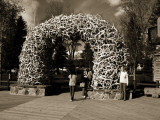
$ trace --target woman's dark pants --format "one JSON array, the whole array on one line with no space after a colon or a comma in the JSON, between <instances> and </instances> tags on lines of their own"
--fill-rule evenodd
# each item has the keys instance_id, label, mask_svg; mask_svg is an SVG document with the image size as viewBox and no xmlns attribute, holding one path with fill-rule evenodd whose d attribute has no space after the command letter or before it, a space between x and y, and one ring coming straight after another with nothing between
<instances>
[{"instance_id":1,"label":"woman's dark pants","mask_svg":"<svg viewBox=\"0 0 160 120\"><path fill-rule=\"evenodd\" d=\"M127 84L125 83L120 83L120 86L121 98L122 99L126 100L126 92Z\"/></svg>"},{"instance_id":2,"label":"woman's dark pants","mask_svg":"<svg viewBox=\"0 0 160 120\"><path fill-rule=\"evenodd\" d=\"M71 100L74 100L74 98L75 86L70 86L70 92Z\"/></svg>"},{"instance_id":3,"label":"woman's dark pants","mask_svg":"<svg viewBox=\"0 0 160 120\"><path fill-rule=\"evenodd\" d=\"M82 89L82 96L85 96L85 99L87 97L87 93L88 83L88 78L84 78L85 84L85 85Z\"/></svg>"}]
</instances>

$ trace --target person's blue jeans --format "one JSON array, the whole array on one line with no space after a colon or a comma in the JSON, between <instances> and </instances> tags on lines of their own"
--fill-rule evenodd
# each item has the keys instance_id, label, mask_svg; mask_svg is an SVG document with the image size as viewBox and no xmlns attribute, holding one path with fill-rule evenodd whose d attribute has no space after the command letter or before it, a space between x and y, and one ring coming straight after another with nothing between
<instances>
[{"instance_id":1,"label":"person's blue jeans","mask_svg":"<svg viewBox=\"0 0 160 120\"><path fill-rule=\"evenodd\" d=\"M88 78L86 78L84 79L85 85L82 89L82 96L85 96L85 99L87 97L87 93L88 83Z\"/></svg>"},{"instance_id":2,"label":"person's blue jeans","mask_svg":"<svg viewBox=\"0 0 160 120\"><path fill-rule=\"evenodd\" d=\"M74 98L75 86L70 86L70 92L71 100L74 100Z\"/></svg>"},{"instance_id":3,"label":"person's blue jeans","mask_svg":"<svg viewBox=\"0 0 160 120\"><path fill-rule=\"evenodd\" d=\"M121 95L122 97L120 98L126 100L126 92L127 84L125 83L120 83L120 88Z\"/></svg>"}]
</instances>

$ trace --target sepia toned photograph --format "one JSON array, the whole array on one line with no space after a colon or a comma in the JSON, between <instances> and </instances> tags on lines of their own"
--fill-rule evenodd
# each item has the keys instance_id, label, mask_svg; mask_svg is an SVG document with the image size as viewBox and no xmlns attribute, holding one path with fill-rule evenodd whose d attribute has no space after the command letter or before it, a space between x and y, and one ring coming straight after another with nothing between
<instances>
[{"instance_id":1,"label":"sepia toned photograph","mask_svg":"<svg viewBox=\"0 0 160 120\"><path fill-rule=\"evenodd\" d=\"M160 0L0 0L0 120L160 120L160 29Z\"/></svg>"}]
</instances>

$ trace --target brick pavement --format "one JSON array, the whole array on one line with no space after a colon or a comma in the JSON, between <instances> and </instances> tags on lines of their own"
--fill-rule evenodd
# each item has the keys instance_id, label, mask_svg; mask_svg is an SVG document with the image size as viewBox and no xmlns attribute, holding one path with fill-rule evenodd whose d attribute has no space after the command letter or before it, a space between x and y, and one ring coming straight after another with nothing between
<instances>
[{"instance_id":1,"label":"brick pavement","mask_svg":"<svg viewBox=\"0 0 160 120\"><path fill-rule=\"evenodd\" d=\"M73 102L68 101L70 100L69 93L65 93L58 95L41 97L27 102L8 109L4 109L6 110L0 112L0 120L59 120L61 119L78 105L82 103L84 101L81 99L80 92L76 92L75 96L76 100ZM15 97L17 96L12 96ZM19 97L18 95L17 97ZM23 97L22 99L24 99Z\"/></svg>"},{"instance_id":2,"label":"brick pavement","mask_svg":"<svg viewBox=\"0 0 160 120\"><path fill-rule=\"evenodd\" d=\"M28 96L13 95L11 95L10 96L9 91L5 91L3 90L1 91L0 92L0 112L8 108L14 107L20 104L22 104L33 100L37 98L41 98L40 97Z\"/></svg>"},{"instance_id":3,"label":"brick pavement","mask_svg":"<svg viewBox=\"0 0 160 120\"><path fill-rule=\"evenodd\" d=\"M72 102L69 101L69 93L64 93L59 95L40 97L41 98L36 98L24 103L4 110L0 112L0 120L160 120L160 113L159 115L160 107L160 99L157 99L149 97L145 97L145 96L138 98L126 101L114 100L88 100L90 99L85 100L81 99L81 92L76 92L75 95L76 100Z\"/></svg>"}]
</instances>

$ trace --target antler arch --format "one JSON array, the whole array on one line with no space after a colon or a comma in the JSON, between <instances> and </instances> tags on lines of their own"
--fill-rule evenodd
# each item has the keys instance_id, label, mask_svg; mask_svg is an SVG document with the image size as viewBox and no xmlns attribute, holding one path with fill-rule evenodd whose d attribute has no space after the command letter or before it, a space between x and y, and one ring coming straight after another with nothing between
<instances>
[{"instance_id":1,"label":"antler arch","mask_svg":"<svg viewBox=\"0 0 160 120\"><path fill-rule=\"evenodd\" d=\"M70 16L62 15L53 17L47 21L35 27L27 37L23 45L22 51L20 55L20 63L18 77L18 84L33 84L37 82L41 82L43 83L49 79L49 63L51 54L50 49L54 48L55 41L58 36L61 36L64 40L70 38L75 32L79 33L80 37L90 44L92 49L94 53L94 57L93 64L94 62L93 71L94 71L92 83L93 88L98 89L102 88L103 89L109 89L116 88L118 83L118 71L119 67L123 64L127 65L127 51L123 43L123 39L120 35L117 29L112 25L98 16L87 14L86 15L80 14L75 15L68 15Z\"/></svg>"}]
</instances>

